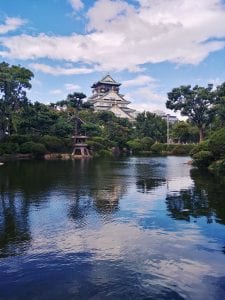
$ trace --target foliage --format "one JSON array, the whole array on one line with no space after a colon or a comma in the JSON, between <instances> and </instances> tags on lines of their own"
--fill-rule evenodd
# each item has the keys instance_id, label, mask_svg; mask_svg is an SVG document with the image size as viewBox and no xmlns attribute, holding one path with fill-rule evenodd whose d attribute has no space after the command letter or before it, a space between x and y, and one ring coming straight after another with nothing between
<instances>
[{"instance_id":1,"label":"foliage","mask_svg":"<svg viewBox=\"0 0 225 300\"><path fill-rule=\"evenodd\" d=\"M162 154L163 151L166 151L166 144L160 143L154 143L151 147L152 152L156 154Z\"/></svg>"},{"instance_id":2,"label":"foliage","mask_svg":"<svg viewBox=\"0 0 225 300\"><path fill-rule=\"evenodd\" d=\"M168 94L168 99L166 103L167 108L171 109L175 111L180 111L182 116L187 116L192 123L198 127L199 131L199 140L202 141L203 139L203 132L206 127L212 120L213 114L212 105L214 101L214 96L212 90L213 86L209 84L207 88L196 86L192 88L189 84L189 86L180 86L179 88L175 88L170 92Z\"/></svg>"},{"instance_id":3,"label":"foliage","mask_svg":"<svg viewBox=\"0 0 225 300\"><path fill-rule=\"evenodd\" d=\"M4 154L14 154L18 152L19 151L19 147L18 143L6 142L1 144L0 145L0 151L1 155Z\"/></svg>"},{"instance_id":4,"label":"foliage","mask_svg":"<svg viewBox=\"0 0 225 300\"><path fill-rule=\"evenodd\" d=\"M55 103L51 103L51 107L63 107L68 108L81 109L83 107L88 107L88 105L83 103L83 99L87 98L86 97L86 95L84 93L80 92L75 92L71 94L68 94L66 99L64 100L59 101Z\"/></svg>"},{"instance_id":5,"label":"foliage","mask_svg":"<svg viewBox=\"0 0 225 300\"><path fill-rule=\"evenodd\" d=\"M145 137L141 139L142 150L147 151L149 151L151 147L154 143L154 140L152 138L148 137Z\"/></svg>"},{"instance_id":6,"label":"foliage","mask_svg":"<svg viewBox=\"0 0 225 300\"><path fill-rule=\"evenodd\" d=\"M3 61L0 65L0 121L1 119L0 126L0 139L4 137L6 134L10 133L13 126L12 117L18 110L29 102L26 96L26 90L31 88L31 84L30 82L34 74L29 70L25 68L18 66L13 65L11 66Z\"/></svg>"},{"instance_id":7,"label":"foliage","mask_svg":"<svg viewBox=\"0 0 225 300\"><path fill-rule=\"evenodd\" d=\"M44 145L40 143L34 143L34 144L32 148L32 152L36 158L41 158L43 155L47 153L47 149L46 149L45 145Z\"/></svg>"},{"instance_id":8,"label":"foliage","mask_svg":"<svg viewBox=\"0 0 225 300\"><path fill-rule=\"evenodd\" d=\"M209 149L209 145L208 147L209 143L209 140L204 140L206 141L203 141L200 143L194 146L190 153L191 157L192 156L197 153L201 151L208 151Z\"/></svg>"},{"instance_id":9,"label":"foliage","mask_svg":"<svg viewBox=\"0 0 225 300\"><path fill-rule=\"evenodd\" d=\"M195 165L201 169L202 168L207 168L216 174L224 174L225 168L225 128L221 128L215 132L210 136L209 140L199 144L192 150L191 154L193 158L194 165Z\"/></svg>"},{"instance_id":10,"label":"foliage","mask_svg":"<svg viewBox=\"0 0 225 300\"><path fill-rule=\"evenodd\" d=\"M61 139L58 138L54 136L53 136L46 135L41 138L40 142L45 145L46 149L51 152L61 152L63 150L64 146L64 144Z\"/></svg>"},{"instance_id":11,"label":"foliage","mask_svg":"<svg viewBox=\"0 0 225 300\"><path fill-rule=\"evenodd\" d=\"M131 128L121 125L119 123L110 121L105 128L105 135L107 139L112 141L116 143L118 147L122 148L126 147L126 143L131 137Z\"/></svg>"},{"instance_id":12,"label":"foliage","mask_svg":"<svg viewBox=\"0 0 225 300\"><path fill-rule=\"evenodd\" d=\"M172 138L173 140L179 143L190 143L197 142L199 137L198 136L198 131L197 127L193 126L189 123L187 122L182 121L175 123L172 127L172 134L171 132Z\"/></svg>"},{"instance_id":13,"label":"foliage","mask_svg":"<svg viewBox=\"0 0 225 300\"><path fill-rule=\"evenodd\" d=\"M92 140L88 140L87 143L87 144L90 148L92 150L95 152L97 152L104 149L104 145L98 142Z\"/></svg>"},{"instance_id":14,"label":"foliage","mask_svg":"<svg viewBox=\"0 0 225 300\"><path fill-rule=\"evenodd\" d=\"M131 122L127 119L117 117L111 112L106 111L94 112L87 102L83 102L86 97L84 93L73 93L68 95L64 100L48 105L39 102L31 103L27 98L26 91L31 88L30 80L32 79L33 73L27 69L17 66L11 66L3 62L0 66L0 137L2 141L0 153L16 153L20 151L24 153L34 153L35 146L39 153L47 151L52 152L72 151L73 146L72 142L72 138L75 128L75 120L82 120L80 125L82 133L86 133L89 137L88 144L95 152L104 153L102 150L119 152L123 151L128 153L131 148L134 152L141 153L151 153L153 148L153 152L158 153L167 152L173 150L168 150L166 145L161 146L158 142L162 143L166 141L166 122L160 117L149 112L144 112L139 114L135 122ZM186 142L187 138L184 132L187 126L189 137L194 135L189 132L194 127L189 124L177 129L181 133L177 134L182 142ZM180 147L176 150L182 152Z\"/></svg>"},{"instance_id":15,"label":"foliage","mask_svg":"<svg viewBox=\"0 0 225 300\"><path fill-rule=\"evenodd\" d=\"M148 137L145 137L141 139L136 138L127 142L128 147L135 153L137 153L145 151L150 151L151 147L152 146L154 142L152 138Z\"/></svg>"},{"instance_id":16,"label":"foliage","mask_svg":"<svg viewBox=\"0 0 225 300\"><path fill-rule=\"evenodd\" d=\"M82 128L86 134L86 135L91 136L98 136L99 134L99 137L102 133L102 130L100 126L96 124L90 123L84 123L86 124L82 124Z\"/></svg>"},{"instance_id":17,"label":"foliage","mask_svg":"<svg viewBox=\"0 0 225 300\"><path fill-rule=\"evenodd\" d=\"M133 150L134 153L136 153L142 150L143 150L142 147L141 140L139 139L133 139L135 140L131 140L127 142L128 147L132 150Z\"/></svg>"},{"instance_id":18,"label":"foliage","mask_svg":"<svg viewBox=\"0 0 225 300\"><path fill-rule=\"evenodd\" d=\"M210 137L208 146L209 150L210 151L211 151L216 159L223 158L225 158L225 128L221 128L221 129L217 131Z\"/></svg>"},{"instance_id":19,"label":"foliage","mask_svg":"<svg viewBox=\"0 0 225 300\"><path fill-rule=\"evenodd\" d=\"M202 150L193 155L194 161L194 165L195 165L200 168L207 168L209 166L213 159L213 154L209 151Z\"/></svg>"},{"instance_id":20,"label":"foliage","mask_svg":"<svg viewBox=\"0 0 225 300\"><path fill-rule=\"evenodd\" d=\"M218 175L225 175L225 159L221 159L223 160L218 160L213 162L209 167L209 170L214 173Z\"/></svg>"},{"instance_id":21,"label":"foliage","mask_svg":"<svg viewBox=\"0 0 225 300\"><path fill-rule=\"evenodd\" d=\"M145 112L138 114L135 125L136 127L136 133L137 137L149 137L153 139L155 141L161 142L165 142L166 140L166 130L167 126L166 125L166 121L164 120L160 117L156 115L149 112Z\"/></svg>"},{"instance_id":22,"label":"foliage","mask_svg":"<svg viewBox=\"0 0 225 300\"><path fill-rule=\"evenodd\" d=\"M32 153L33 145L34 147L35 143L31 141L27 142L26 142L20 145L20 153L26 154L28 153Z\"/></svg>"},{"instance_id":23,"label":"foliage","mask_svg":"<svg viewBox=\"0 0 225 300\"><path fill-rule=\"evenodd\" d=\"M224 126L225 124L225 82L218 86L217 87L215 93L216 100L214 109L215 111L216 116L217 116L219 121L220 121L222 126Z\"/></svg>"},{"instance_id":24,"label":"foliage","mask_svg":"<svg viewBox=\"0 0 225 300\"><path fill-rule=\"evenodd\" d=\"M193 149L193 144L179 144L177 145L173 145L173 147L169 153L172 155L189 155L191 150ZM168 148L167 146L167 150L168 152Z\"/></svg>"},{"instance_id":25,"label":"foliage","mask_svg":"<svg viewBox=\"0 0 225 300\"><path fill-rule=\"evenodd\" d=\"M30 141L31 142L27 142L20 145L20 153L27 154L32 154L36 157L40 157L47 153L47 149L46 149L45 145L41 144L42 143L37 143Z\"/></svg>"},{"instance_id":26,"label":"foliage","mask_svg":"<svg viewBox=\"0 0 225 300\"><path fill-rule=\"evenodd\" d=\"M98 156L105 157L111 157L112 156L112 152L111 152L108 150L103 149L98 152Z\"/></svg>"}]
</instances>

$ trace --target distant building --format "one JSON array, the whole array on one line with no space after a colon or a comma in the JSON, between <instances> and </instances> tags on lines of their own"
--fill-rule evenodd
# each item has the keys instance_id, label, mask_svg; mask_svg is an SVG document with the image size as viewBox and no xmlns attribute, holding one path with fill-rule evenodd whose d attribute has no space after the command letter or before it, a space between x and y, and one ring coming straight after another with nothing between
<instances>
[{"instance_id":1,"label":"distant building","mask_svg":"<svg viewBox=\"0 0 225 300\"><path fill-rule=\"evenodd\" d=\"M165 120L167 121L167 119L169 123L172 124L173 124L179 121L177 117L169 114L167 114L164 112L160 110L156 110L154 111L153 112L153 113Z\"/></svg>"},{"instance_id":2,"label":"distant building","mask_svg":"<svg viewBox=\"0 0 225 300\"><path fill-rule=\"evenodd\" d=\"M88 98L88 102L90 102L93 106L95 111L109 111L114 113L117 117L126 118L130 120L134 120L137 114L135 110L128 107L128 105L131 102L125 99L124 100L124 95L120 94L119 88L121 84L115 81L110 75L107 75L99 81L93 84L91 88L92 88L92 96Z\"/></svg>"}]
</instances>

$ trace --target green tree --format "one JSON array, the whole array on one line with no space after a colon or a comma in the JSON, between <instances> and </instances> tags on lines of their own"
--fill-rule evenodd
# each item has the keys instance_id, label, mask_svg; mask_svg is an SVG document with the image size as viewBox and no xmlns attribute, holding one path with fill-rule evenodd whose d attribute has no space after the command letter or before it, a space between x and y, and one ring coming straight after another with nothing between
<instances>
[{"instance_id":1,"label":"green tree","mask_svg":"<svg viewBox=\"0 0 225 300\"><path fill-rule=\"evenodd\" d=\"M150 137L151 138L155 141L161 142L165 142L166 140L166 130L167 126L166 125L166 121L164 120L160 117L156 115L149 112L145 112L138 114L135 125L136 127L136 133L138 138L146 137Z\"/></svg>"},{"instance_id":2,"label":"green tree","mask_svg":"<svg viewBox=\"0 0 225 300\"><path fill-rule=\"evenodd\" d=\"M180 143L184 143L197 142L198 140L198 131L197 127L194 126L189 123L184 121L182 121L175 123L172 127L172 133L171 133L173 140L178 142Z\"/></svg>"},{"instance_id":3,"label":"green tree","mask_svg":"<svg viewBox=\"0 0 225 300\"><path fill-rule=\"evenodd\" d=\"M218 121L220 122L220 126L223 127L225 124L225 81L224 83L218 86L217 87L215 92L216 98L214 109L215 109L215 114L217 118L218 116ZM218 129L218 126L217 127Z\"/></svg>"},{"instance_id":4,"label":"green tree","mask_svg":"<svg viewBox=\"0 0 225 300\"><path fill-rule=\"evenodd\" d=\"M168 99L166 103L166 107L175 111L180 111L182 116L187 116L192 123L198 127L199 133L199 140L202 141L204 136L204 131L207 125L209 125L212 120L213 114L212 105L214 101L214 95L212 91L213 86L210 83L207 88L196 86L192 88L189 86L182 86L178 88L174 88L171 92L168 93Z\"/></svg>"},{"instance_id":5,"label":"green tree","mask_svg":"<svg viewBox=\"0 0 225 300\"><path fill-rule=\"evenodd\" d=\"M3 137L6 133L6 132L11 130L12 124L12 114L18 111L22 106L27 104L28 100L26 94L26 90L31 88L31 84L30 82L34 74L29 70L23 67L14 65L10 66L8 63L2 62L0 65L0 116L1 120L0 125L0 137Z\"/></svg>"}]
</instances>

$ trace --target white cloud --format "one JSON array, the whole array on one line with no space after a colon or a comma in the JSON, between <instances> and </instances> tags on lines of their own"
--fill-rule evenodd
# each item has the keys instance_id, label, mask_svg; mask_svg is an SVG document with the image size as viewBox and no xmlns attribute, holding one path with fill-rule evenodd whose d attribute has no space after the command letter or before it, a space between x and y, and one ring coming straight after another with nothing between
<instances>
[{"instance_id":1,"label":"white cloud","mask_svg":"<svg viewBox=\"0 0 225 300\"><path fill-rule=\"evenodd\" d=\"M156 81L155 79L150 76L144 75L140 75L136 77L136 78L128 80L122 82L123 87L128 87L143 86L155 83Z\"/></svg>"},{"instance_id":2,"label":"white cloud","mask_svg":"<svg viewBox=\"0 0 225 300\"><path fill-rule=\"evenodd\" d=\"M26 21L20 18L13 18L7 17L4 24L0 25L0 34L5 34L11 31L13 31L20 27L26 23Z\"/></svg>"},{"instance_id":3,"label":"white cloud","mask_svg":"<svg viewBox=\"0 0 225 300\"><path fill-rule=\"evenodd\" d=\"M79 85L71 83L67 83L66 82L65 87L67 91L71 91L80 90L81 88Z\"/></svg>"},{"instance_id":4,"label":"white cloud","mask_svg":"<svg viewBox=\"0 0 225 300\"><path fill-rule=\"evenodd\" d=\"M144 111L149 111L153 112L155 110L166 110L165 104L166 100L166 96L164 94L157 92L154 88L154 87L145 86L136 89L132 91L125 95L125 98L131 101L130 107L140 112Z\"/></svg>"},{"instance_id":5,"label":"white cloud","mask_svg":"<svg viewBox=\"0 0 225 300\"><path fill-rule=\"evenodd\" d=\"M87 12L89 32L83 35L75 34L68 36L59 36L40 34L36 36L26 35L15 36L6 38L1 38L0 43L6 48L0 52L1 56L20 59L31 59L46 58L54 60L63 60L68 62L89 64L99 71L120 71L124 70L137 71L146 63L158 63L167 61L179 64L198 64L207 57L209 53L225 48L225 42L221 39L225 38L225 8L222 0L177 0L139 0L140 7L134 7L126 1L118 0L97 0ZM80 1L73 1L78 6ZM50 70L50 74L55 73Z\"/></svg>"},{"instance_id":6,"label":"white cloud","mask_svg":"<svg viewBox=\"0 0 225 300\"><path fill-rule=\"evenodd\" d=\"M62 94L62 90L58 89L53 89L55 90L52 90L48 93L55 95L57 95Z\"/></svg>"},{"instance_id":7,"label":"white cloud","mask_svg":"<svg viewBox=\"0 0 225 300\"><path fill-rule=\"evenodd\" d=\"M74 10L77 11L83 8L84 6L83 2L80 0L69 0L69 2Z\"/></svg>"},{"instance_id":8,"label":"white cloud","mask_svg":"<svg viewBox=\"0 0 225 300\"><path fill-rule=\"evenodd\" d=\"M89 24L88 29L91 30L95 30L102 31L109 30L111 25L116 21L116 22L124 17L129 15L133 10L133 9L134 8L124 1L116 0L118 1L104 0L100 0L96 1L93 7L89 10L87 15L89 19Z\"/></svg>"},{"instance_id":9,"label":"white cloud","mask_svg":"<svg viewBox=\"0 0 225 300\"><path fill-rule=\"evenodd\" d=\"M62 75L70 75L87 74L93 72L93 69L87 68L64 68L59 66L53 67L45 64L33 63L34 64L30 64L30 67L37 71L40 71L44 73L50 74L55 76Z\"/></svg>"}]
</instances>

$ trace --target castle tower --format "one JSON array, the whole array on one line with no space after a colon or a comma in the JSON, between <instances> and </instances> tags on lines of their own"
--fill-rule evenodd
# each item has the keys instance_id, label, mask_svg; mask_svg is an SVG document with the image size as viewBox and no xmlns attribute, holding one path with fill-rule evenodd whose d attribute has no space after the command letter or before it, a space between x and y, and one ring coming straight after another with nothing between
<instances>
[{"instance_id":1,"label":"castle tower","mask_svg":"<svg viewBox=\"0 0 225 300\"><path fill-rule=\"evenodd\" d=\"M131 101L127 101L121 93L120 95L120 87L121 83L116 82L110 75L107 75L97 82L92 85L92 96L88 100L93 106L95 111L110 111L114 113L117 117L126 118L130 120L134 120L136 116L136 111L128 107L128 103L129 105Z\"/></svg>"}]
</instances>

